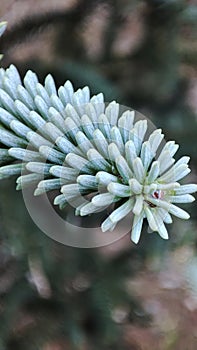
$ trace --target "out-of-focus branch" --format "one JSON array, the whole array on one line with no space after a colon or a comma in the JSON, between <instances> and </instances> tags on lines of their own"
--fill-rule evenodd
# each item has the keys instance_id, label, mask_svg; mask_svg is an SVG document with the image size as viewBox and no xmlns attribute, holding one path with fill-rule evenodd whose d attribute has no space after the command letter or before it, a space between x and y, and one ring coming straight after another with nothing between
<instances>
[{"instance_id":1,"label":"out-of-focus branch","mask_svg":"<svg viewBox=\"0 0 197 350\"><path fill-rule=\"evenodd\" d=\"M76 5L65 12L61 11L56 11L44 13L39 13L36 15L27 17L23 20L18 23L11 28L8 28L4 36L1 40L1 50L7 50L14 45L20 42L23 42L36 34L44 29L49 26L54 26L63 23L70 22L73 29L77 23L80 23L81 19L88 15L94 8L97 4L102 2L105 0L81 0Z\"/></svg>"}]
</instances>

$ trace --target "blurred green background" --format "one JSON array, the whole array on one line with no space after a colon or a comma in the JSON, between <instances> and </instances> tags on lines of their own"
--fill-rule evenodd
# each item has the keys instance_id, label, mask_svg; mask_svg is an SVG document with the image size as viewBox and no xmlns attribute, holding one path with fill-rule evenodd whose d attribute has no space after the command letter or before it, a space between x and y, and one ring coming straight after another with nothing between
<instances>
[{"instance_id":1,"label":"blurred green background","mask_svg":"<svg viewBox=\"0 0 197 350\"><path fill-rule=\"evenodd\" d=\"M33 223L25 207L21 193L15 191L15 182L3 180L0 184L1 199L0 206L0 350L95 350L99 349L108 350L195 350L197 346L197 215L195 203L188 207L191 217L189 223L174 219L173 225L169 228L170 239L167 243L154 234L147 234L145 226L139 246L130 243L129 234L118 242L100 249L79 249L66 247L46 237ZM23 76L28 69L34 70L42 81L48 72L52 73L58 86L70 79L76 89L88 84L92 93L103 92L107 101L116 100L145 114L158 127L162 127L167 140L174 139L181 146L177 156L190 155L192 174L186 178L186 182L197 182L197 6L195 1L171 0L60 0L53 1L38 0L1 0L0 20L8 20L8 27L0 42L0 52L5 53L1 65L6 68L11 62L17 66Z\"/></svg>"}]
</instances>

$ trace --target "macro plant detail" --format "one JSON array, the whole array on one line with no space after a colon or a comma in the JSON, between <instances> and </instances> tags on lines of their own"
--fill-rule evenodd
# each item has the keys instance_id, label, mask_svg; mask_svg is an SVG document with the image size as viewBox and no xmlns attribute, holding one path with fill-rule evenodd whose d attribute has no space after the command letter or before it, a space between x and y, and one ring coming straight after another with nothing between
<instances>
[{"instance_id":1,"label":"macro plant detail","mask_svg":"<svg viewBox=\"0 0 197 350\"><path fill-rule=\"evenodd\" d=\"M167 239L168 235L165 225L172 222L171 214L183 219L189 219L189 214L175 204L180 203L189 203L196 199L190 194L197 190L197 184L180 185L179 181L190 172L188 165L189 157L183 157L176 162L173 158L179 146L173 141L168 141L161 149L161 144L164 136L159 128L146 137L148 125L146 120L135 121L135 112L128 110L120 114L119 104L114 101L105 106L103 93L90 97L89 87L85 87L74 92L72 84L68 81L57 90L51 74L47 76L43 85L39 82L35 73L28 71L22 81L16 67L12 65L7 69L0 69L0 142L4 145L0 152L0 179L6 178L17 174L17 190L35 183L35 196L55 189L61 192L55 197L54 204L63 209L68 202L76 208L75 214L82 216L89 215L103 210L108 206L113 205L111 212L101 226L102 231L113 230L119 221L129 214L133 213L133 224L131 232L131 238L136 244L140 237L143 221L146 217L151 230L157 231L162 238Z\"/></svg>"}]
</instances>

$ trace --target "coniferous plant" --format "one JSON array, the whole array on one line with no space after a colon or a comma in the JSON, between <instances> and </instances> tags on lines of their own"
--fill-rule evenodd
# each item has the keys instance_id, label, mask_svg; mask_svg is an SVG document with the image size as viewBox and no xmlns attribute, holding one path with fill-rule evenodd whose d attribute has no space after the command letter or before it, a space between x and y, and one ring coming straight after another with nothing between
<instances>
[{"instance_id":1,"label":"coniferous plant","mask_svg":"<svg viewBox=\"0 0 197 350\"><path fill-rule=\"evenodd\" d=\"M54 316L54 311L58 303L59 309L64 310L64 314L62 318L62 324L65 328L64 330L59 328L59 323L57 328L57 333L60 338L66 331L69 338L73 341L74 347L81 348L83 341L83 336L86 330L91 332L87 334L93 336L91 348L108 348L106 339L108 335L117 332L112 326L110 312L113 308L114 290L118 291L118 286L124 289L125 265L129 276L132 275L131 267L135 265L135 260L129 266L129 260L127 255L126 265L120 255L120 259L115 259L107 266L100 258L97 260L96 252L89 257L85 254L70 254L66 253L67 257L61 258L61 270L59 261L55 266L50 265L52 259L52 252L46 251L51 257L47 262L44 258L44 270L48 277L51 284L52 292L58 302L53 304L54 299L49 297L49 302L43 303L43 299L41 295L37 298L36 292L31 294L32 291L27 280L23 277L23 272L28 270L27 261L27 257L20 261L18 268L21 273L17 282L5 299L9 308L9 315L4 319L1 326L2 334L1 341L10 338L9 343L9 348L25 348L29 349L35 345L32 340L37 339L37 342L43 342L47 339L53 338L52 331L56 332L54 328L54 320L51 323L50 315ZM26 308L36 312L42 309L42 318L36 328L32 330L32 334L27 328L27 333L12 334L7 330L5 333L5 319L9 322L14 315L14 309L12 305L18 305L25 300ZM86 290L85 288L81 294L77 282L73 282L77 268L77 262L79 265L77 270L85 270L87 274L87 264L91 271L89 275L91 282L88 287L85 277ZM3 160L3 165L15 162L15 158L8 153L9 146L4 145L3 148L7 156ZM46 334L42 334L38 338L39 327L46 323L47 319L48 333L45 328ZM163 190L156 190L152 199L163 199ZM124 300L127 304L127 298L121 289L119 301ZM84 301L84 295L87 301L87 306L84 302L84 309L80 314L78 305L82 305ZM119 345L113 344L113 349L124 347L119 338ZM66 278L66 297L62 291L62 286ZM49 164L48 160L41 155L42 164ZM72 305L76 305L75 311L68 306L72 299ZM151 211L155 208L155 204L149 204ZM23 120L19 120L19 115L17 112L16 119L25 124ZM28 250L26 255L31 255L32 251L32 246L29 252ZM45 137L54 144L53 140L49 139L49 134ZM39 154L38 150L32 147L31 151L35 151ZM116 276L116 286L114 283L113 275ZM26 301L29 296L30 302L28 306ZM58 316L55 312L57 322L59 322ZM108 342L112 344L113 341L108 338ZM9 129L9 127L4 125L4 129ZM5 169L4 177L6 178L7 174ZM19 147L25 150L26 146ZM35 160L40 163L40 158ZM123 180L119 177L119 183ZM69 277L72 286L69 285ZM48 310L52 310L49 316ZM65 298L62 303L61 297ZM69 299L70 293L73 297ZM37 255L37 260L41 257ZM94 313L95 318L91 318ZM114 287L110 290L109 286ZM57 277L57 269L59 273ZM24 293L20 292L24 289ZM68 303L64 302L68 299ZM38 237L39 241L42 238ZM45 241L45 246L48 247ZM135 305L132 305L133 310ZM7 92L4 87L3 90ZM76 295L74 291L77 291Z\"/></svg>"},{"instance_id":2,"label":"coniferous plant","mask_svg":"<svg viewBox=\"0 0 197 350\"><path fill-rule=\"evenodd\" d=\"M136 244L139 240L144 218L147 218L150 229L159 233L162 238L167 239L168 235L165 225L172 222L171 214L183 219L189 219L189 214L175 205L177 203L185 203L192 202L195 198L190 194L197 190L197 185L193 184L181 185L177 182L190 172L188 165L190 157L183 157L175 163L174 155L178 149L178 145L173 141L168 141L158 155L158 149L164 136L159 128L153 131L146 140L147 120L134 121L135 113L131 111L119 112L119 104L114 101L105 106L103 94L101 93L90 98L90 92L87 86L74 92L72 84L68 81L57 90L51 74L47 76L43 85L39 82L35 73L28 71L22 82L16 67L12 65L6 70L1 68L0 91L0 118L1 124L0 141L7 148L2 148L0 154L2 163L9 163L16 159L22 161L16 164L3 165L0 169L1 179L15 175L20 175L22 171L27 170L28 174L22 175L17 178L17 190L35 183L35 196L53 190L58 190L62 193L55 197L54 204L62 208L68 203L79 197L81 201L76 207L75 214L83 216L97 212L112 204L117 206L101 225L102 231L113 230L118 222L131 212L134 216L131 238ZM87 196L91 196L89 201Z\"/></svg>"}]
</instances>

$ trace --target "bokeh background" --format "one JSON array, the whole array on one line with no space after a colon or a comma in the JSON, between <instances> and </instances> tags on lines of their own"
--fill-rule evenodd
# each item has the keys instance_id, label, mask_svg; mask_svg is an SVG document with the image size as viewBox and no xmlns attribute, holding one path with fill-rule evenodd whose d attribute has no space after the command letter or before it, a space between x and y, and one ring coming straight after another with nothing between
<instances>
[{"instance_id":1,"label":"bokeh background","mask_svg":"<svg viewBox=\"0 0 197 350\"><path fill-rule=\"evenodd\" d=\"M2 180L0 186L0 350L111 350L196 350L197 343L197 205L186 206L192 217L186 222L176 219L169 229L171 239L167 242L162 240L154 233L148 235L146 226L138 247L131 243L129 234L119 241L107 247L96 249L79 249L66 247L45 236L33 223L25 207L21 193L15 191L15 182ZM89 85L92 93L104 92L106 101L116 100L143 113L158 127L162 128L168 140L173 139L182 146L176 156L191 155L192 174L184 182L197 182L197 6L195 0L41 0L0 0L0 20L8 20L8 27L0 42L0 50L4 55L1 65L6 68L11 62L16 65L23 76L28 69L34 70L42 81L48 72L52 73L58 86L70 78L76 88Z\"/></svg>"}]
</instances>

